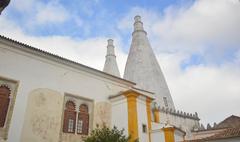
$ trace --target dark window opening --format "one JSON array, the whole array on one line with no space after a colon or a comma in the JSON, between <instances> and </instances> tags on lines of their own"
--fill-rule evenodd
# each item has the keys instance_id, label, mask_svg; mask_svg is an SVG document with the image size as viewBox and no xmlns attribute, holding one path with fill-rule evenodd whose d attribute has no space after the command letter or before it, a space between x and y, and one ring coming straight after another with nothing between
<instances>
[{"instance_id":1,"label":"dark window opening","mask_svg":"<svg viewBox=\"0 0 240 142\"><path fill-rule=\"evenodd\" d=\"M77 111L76 113L75 107L75 103L71 101L68 101L66 104L64 114L64 121L63 128L63 132L68 133L75 133L76 117Z\"/></svg>"},{"instance_id":2,"label":"dark window opening","mask_svg":"<svg viewBox=\"0 0 240 142\"><path fill-rule=\"evenodd\" d=\"M88 106L84 104L81 104L79 107L79 111L77 114L76 107L76 106L74 102L70 101L68 101L65 106L64 115L64 121L63 128L63 132L68 133L75 133L83 135L88 135L89 129L89 117Z\"/></svg>"},{"instance_id":3,"label":"dark window opening","mask_svg":"<svg viewBox=\"0 0 240 142\"><path fill-rule=\"evenodd\" d=\"M146 124L142 124L142 131L143 133L147 133L147 128Z\"/></svg>"},{"instance_id":4,"label":"dark window opening","mask_svg":"<svg viewBox=\"0 0 240 142\"><path fill-rule=\"evenodd\" d=\"M84 104L81 104L79 108L78 121L78 123L77 130L78 128L77 133L79 134L88 135L89 127L89 119L88 106Z\"/></svg>"},{"instance_id":5,"label":"dark window opening","mask_svg":"<svg viewBox=\"0 0 240 142\"><path fill-rule=\"evenodd\" d=\"M10 96L11 92L9 88L8 87L3 85L4 86L0 86L0 127L4 127L8 111L10 100Z\"/></svg>"}]
</instances>

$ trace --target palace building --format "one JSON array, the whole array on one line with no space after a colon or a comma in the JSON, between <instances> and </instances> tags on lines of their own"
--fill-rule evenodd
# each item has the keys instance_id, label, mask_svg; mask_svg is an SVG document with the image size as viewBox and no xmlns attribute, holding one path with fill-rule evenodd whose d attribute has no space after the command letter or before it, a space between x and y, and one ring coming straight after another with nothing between
<instances>
[{"instance_id":1,"label":"palace building","mask_svg":"<svg viewBox=\"0 0 240 142\"><path fill-rule=\"evenodd\" d=\"M199 118L197 113L188 113L177 110L175 106L166 81L150 44L140 16L135 16L134 20L134 29L132 35L132 41L127 61L123 78L121 78L116 60L115 48L113 40L109 39L107 45L107 51L105 63L103 71L100 71L42 50L0 35L0 142L80 142L98 125L111 127L115 126L119 129L125 129L125 135L131 135L131 140L139 139L140 142L169 142L182 141L193 137L193 130L200 130Z\"/></svg>"}]
</instances>

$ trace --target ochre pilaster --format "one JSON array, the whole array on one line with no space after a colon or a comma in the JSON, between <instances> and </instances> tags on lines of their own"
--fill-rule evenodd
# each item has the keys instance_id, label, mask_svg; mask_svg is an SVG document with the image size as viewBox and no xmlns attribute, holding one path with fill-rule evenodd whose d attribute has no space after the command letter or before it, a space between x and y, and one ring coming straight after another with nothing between
<instances>
[{"instance_id":1,"label":"ochre pilaster","mask_svg":"<svg viewBox=\"0 0 240 142\"><path fill-rule=\"evenodd\" d=\"M175 142L174 135L174 130L176 130L172 127L166 127L168 128L163 128L165 138L165 142Z\"/></svg>"},{"instance_id":2,"label":"ochre pilaster","mask_svg":"<svg viewBox=\"0 0 240 142\"><path fill-rule=\"evenodd\" d=\"M158 109L154 109L154 122L159 123L160 122L159 113L160 113Z\"/></svg>"},{"instance_id":3,"label":"ochre pilaster","mask_svg":"<svg viewBox=\"0 0 240 142\"><path fill-rule=\"evenodd\" d=\"M123 94L127 97L128 111L128 130L130 137L131 135L131 139L130 141L132 142L137 139L138 139L138 125L137 108L137 100L138 94L137 94L134 92L125 92L125 94Z\"/></svg>"}]
</instances>

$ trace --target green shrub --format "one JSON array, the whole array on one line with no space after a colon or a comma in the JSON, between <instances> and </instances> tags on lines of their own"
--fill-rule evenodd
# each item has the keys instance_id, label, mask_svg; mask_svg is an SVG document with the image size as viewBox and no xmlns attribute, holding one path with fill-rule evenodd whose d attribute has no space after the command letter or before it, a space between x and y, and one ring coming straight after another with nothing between
<instances>
[{"instance_id":1,"label":"green shrub","mask_svg":"<svg viewBox=\"0 0 240 142\"><path fill-rule=\"evenodd\" d=\"M97 128L91 132L90 136L89 136L83 141L86 142L129 142L130 140L130 136L125 136L124 133L124 129L120 130L118 130L115 126L111 129L105 126L104 126L101 128L97 126Z\"/></svg>"}]
</instances>

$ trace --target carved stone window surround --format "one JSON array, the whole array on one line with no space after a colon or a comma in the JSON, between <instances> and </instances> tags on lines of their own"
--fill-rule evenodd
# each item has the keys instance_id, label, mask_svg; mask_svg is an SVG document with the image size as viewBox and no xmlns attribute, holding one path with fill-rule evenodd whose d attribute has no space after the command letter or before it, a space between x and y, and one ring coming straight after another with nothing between
<instances>
[{"instance_id":1,"label":"carved stone window surround","mask_svg":"<svg viewBox=\"0 0 240 142\"><path fill-rule=\"evenodd\" d=\"M2 85L6 85L11 91L9 98L10 99L5 122L4 127L0 127L0 139L2 139L7 140L8 138L9 126L10 128L12 116L15 103L16 99L17 91L19 85L19 81L12 79L6 77L0 76L0 86Z\"/></svg>"}]
</instances>

